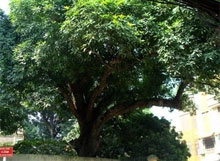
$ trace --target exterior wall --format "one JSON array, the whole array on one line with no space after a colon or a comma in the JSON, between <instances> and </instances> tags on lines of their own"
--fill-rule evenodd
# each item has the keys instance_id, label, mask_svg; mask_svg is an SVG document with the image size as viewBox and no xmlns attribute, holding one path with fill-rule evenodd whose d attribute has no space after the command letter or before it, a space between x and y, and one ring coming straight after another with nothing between
<instances>
[{"instance_id":1,"label":"exterior wall","mask_svg":"<svg viewBox=\"0 0 220 161\"><path fill-rule=\"evenodd\" d=\"M117 160L112 159L98 158L91 158L75 157L62 156L52 155L13 155L13 157L9 158L7 158L7 161L119 161Z\"/></svg>"},{"instance_id":2,"label":"exterior wall","mask_svg":"<svg viewBox=\"0 0 220 161\"><path fill-rule=\"evenodd\" d=\"M5 144L9 145L13 145L17 142L24 139L23 132L22 131L18 131L17 134L9 135L6 136L0 135L0 145L4 145Z\"/></svg>"},{"instance_id":3,"label":"exterior wall","mask_svg":"<svg viewBox=\"0 0 220 161\"><path fill-rule=\"evenodd\" d=\"M187 145L190 151L191 155L191 157L187 160L190 161L200 161L200 157L198 156L197 147L197 139L198 137L196 127L197 127L196 123L196 119L195 116L191 116L189 113L185 113L180 115L180 127L182 128L183 136L183 140L185 140L187 141Z\"/></svg>"},{"instance_id":4,"label":"exterior wall","mask_svg":"<svg viewBox=\"0 0 220 161\"><path fill-rule=\"evenodd\" d=\"M179 128L181 132L182 130L183 135L183 139L186 140L187 144L189 147L192 157L187 161L220 161L220 107L220 103L219 103L210 95L206 95L206 94L202 92L194 96L193 100L194 102L197 107L196 115L192 116L191 116L187 113L182 113L179 117L180 126ZM205 145L205 142L206 138L210 138L215 141L214 142L214 146L213 147L206 143ZM187 129L184 125L185 124L189 124L188 125Z\"/></svg>"}]
</instances>

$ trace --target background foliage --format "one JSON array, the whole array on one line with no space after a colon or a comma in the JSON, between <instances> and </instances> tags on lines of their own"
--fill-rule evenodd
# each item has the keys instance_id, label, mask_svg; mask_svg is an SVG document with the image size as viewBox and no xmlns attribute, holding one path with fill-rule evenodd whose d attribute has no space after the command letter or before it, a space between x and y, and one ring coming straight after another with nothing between
<instances>
[{"instance_id":1,"label":"background foliage","mask_svg":"<svg viewBox=\"0 0 220 161\"><path fill-rule=\"evenodd\" d=\"M101 147L99 154L101 157L114 158L118 158L130 160L146 160L146 157L153 154L159 157L161 161L186 161L190 155L189 150L185 142L181 140L182 136L181 134L176 132L169 122L163 118L159 119L151 114L139 110L114 119L105 126L102 132L102 139L100 147Z\"/></svg>"},{"instance_id":2,"label":"background foliage","mask_svg":"<svg viewBox=\"0 0 220 161\"><path fill-rule=\"evenodd\" d=\"M0 8L0 89L1 87L0 94L0 126L0 132L11 133L18 129L17 128L21 127L22 121L22 120L25 116L22 108L17 106L18 105L20 104L20 100L18 96L19 95L17 91L15 89L11 88L11 84L9 84L5 83L9 80L13 80L14 78L10 75L11 71L15 64L15 63L12 58L12 53L15 46L18 38L10 21L8 17L4 13ZM12 108L13 106L17 107L19 108Z\"/></svg>"},{"instance_id":3,"label":"background foliage","mask_svg":"<svg viewBox=\"0 0 220 161\"><path fill-rule=\"evenodd\" d=\"M18 143L14 146L14 151L15 149L16 154L39 154L56 155L67 155L76 156L76 153L71 146L64 141L50 140L40 140L34 139L36 140L30 140L22 141Z\"/></svg>"}]
</instances>

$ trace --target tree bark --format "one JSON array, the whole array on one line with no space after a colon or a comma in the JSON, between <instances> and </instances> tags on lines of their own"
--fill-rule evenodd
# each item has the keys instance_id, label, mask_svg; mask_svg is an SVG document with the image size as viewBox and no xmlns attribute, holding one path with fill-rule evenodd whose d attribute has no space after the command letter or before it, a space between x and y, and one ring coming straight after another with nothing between
<instances>
[{"instance_id":1,"label":"tree bark","mask_svg":"<svg viewBox=\"0 0 220 161\"><path fill-rule=\"evenodd\" d=\"M46 116L45 112L40 113L42 114L42 117L43 121L45 124L49 132L51 140L52 138L53 140L56 136L55 132L56 134L54 126L49 122L49 118L47 117Z\"/></svg>"},{"instance_id":2,"label":"tree bark","mask_svg":"<svg viewBox=\"0 0 220 161\"><path fill-rule=\"evenodd\" d=\"M72 112L72 113L76 118L79 124L80 130L80 134L79 138L73 141L72 143L79 156L88 157L95 157L99 148L100 132L102 125L111 119L116 116L121 115L135 109L155 106L172 107L172 108L181 110L180 101L181 103L181 97L188 83L184 81L180 82L179 88L174 98L149 98L138 100L134 100L130 102L126 101L124 102L116 103L109 109L103 106L104 105L99 106L95 106L99 97L103 92L107 84L107 80L116 68L117 64L121 63L120 57L117 57L111 61L105 66L101 75L100 76L99 83L95 89L89 94L87 98L81 99L79 98L83 98L83 92L77 89L79 88L77 84L73 84L69 83L62 85L58 86L60 92L67 102L67 104Z\"/></svg>"},{"instance_id":3,"label":"tree bark","mask_svg":"<svg viewBox=\"0 0 220 161\"><path fill-rule=\"evenodd\" d=\"M80 127L80 137L76 140L74 141L74 145L77 152L79 156L88 157L95 157L99 148L100 132L100 127L95 127L94 124L96 123L90 123L92 124L88 124L80 125L83 127Z\"/></svg>"},{"instance_id":4,"label":"tree bark","mask_svg":"<svg viewBox=\"0 0 220 161\"><path fill-rule=\"evenodd\" d=\"M149 99L138 100L131 102L125 102L121 104L117 104L113 107L105 111L106 112L102 111L103 107L98 107L94 108L94 106L90 107L90 111L88 107L88 106L92 104L88 103L86 107L86 105L81 107L77 106L74 102L75 99L71 99L72 96L73 98L73 91L69 89L70 94L67 93L67 90L61 90L62 93L64 97L67 101L69 106L70 106L70 109L73 109L73 113L76 117L78 121L80 129L80 134L79 138L73 141L72 143L79 156L88 157L95 157L99 148L100 136L100 131L103 124L114 117L128 112L135 109L140 108L150 107L156 105L156 106L171 107L175 109L181 109L180 103L182 94L184 90L188 84L187 82L182 82L180 85L175 97L174 98L166 99L155 98ZM99 94L94 98L95 99L97 98ZM83 110L78 110L78 109L82 109ZM97 91L97 89L94 90ZM87 116L89 115L90 117Z\"/></svg>"}]
</instances>

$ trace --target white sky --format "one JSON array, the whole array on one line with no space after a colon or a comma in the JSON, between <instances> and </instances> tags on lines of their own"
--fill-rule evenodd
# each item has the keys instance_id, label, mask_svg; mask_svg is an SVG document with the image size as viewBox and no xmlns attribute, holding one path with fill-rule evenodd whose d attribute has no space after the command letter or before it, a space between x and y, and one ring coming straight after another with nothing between
<instances>
[{"instance_id":1,"label":"white sky","mask_svg":"<svg viewBox=\"0 0 220 161\"><path fill-rule=\"evenodd\" d=\"M169 108L153 107L152 107L150 111L155 115L159 117L159 118L163 117L170 121L174 127L175 125L176 127L176 121L179 115L180 114L176 111L172 112L169 112ZM4 10L7 15L9 12L9 8L8 3L9 5L9 0L0 0L0 8Z\"/></svg>"},{"instance_id":2,"label":"white sky","mask_svg":"<svg viewBox=\"0 0 220 161\"><path fill-rule=\"evenodd\" d=\"M8 15L9 11L9 8L8 3L9 5L9 0L0 0L0 8L4 10L6 14L7 13Z\"/></svg>"},{"instance_id":3,"label":"white sky","mask_svg":"<svg viewBox=\"0 0 220 161\"><path fill-rule=\"evenodd\" d=\"M166 119L171 122L171 125L176 127L177 129L179 125L178 126L179 121L178 123L178 118L180 114L180 111L176 110L175 110L172 112L171 113L169 108L166 108L158 107L155 106L151 108L150 111L156 116L160 118L164 117Z\"/></svg>"}]
</instances>

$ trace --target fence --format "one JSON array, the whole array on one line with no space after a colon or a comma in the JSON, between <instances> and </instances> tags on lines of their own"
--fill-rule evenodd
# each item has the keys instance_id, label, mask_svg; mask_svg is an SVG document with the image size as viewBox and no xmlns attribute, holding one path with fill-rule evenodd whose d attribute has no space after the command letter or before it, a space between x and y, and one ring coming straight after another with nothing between
<instances>
[{"instance_id":1,"label":"fence","mask_svg":"<svg viewBox=\"0 0 220 161\"><path fill-rule=\"evenodd\" d=\"M13 157L9 158L7 158L7 161L119 161L117 160L112 159L98 158L92 158L76 157L63 156L53 155L23 155L19 154L21 155L13 155Z\"/></svg>"}]
</instances>

